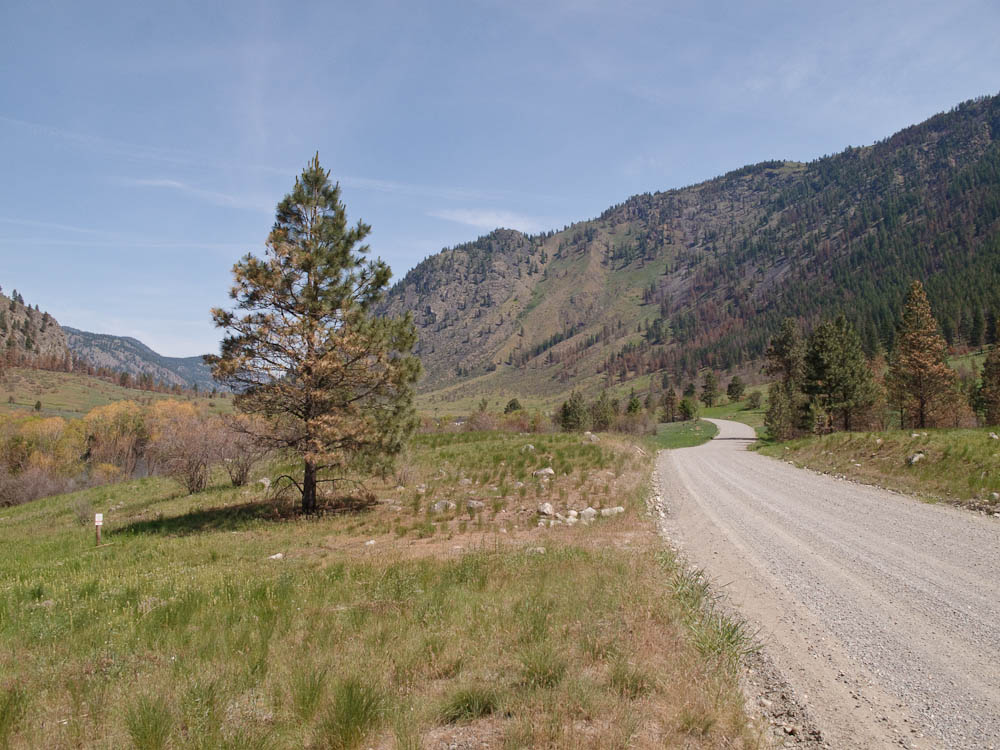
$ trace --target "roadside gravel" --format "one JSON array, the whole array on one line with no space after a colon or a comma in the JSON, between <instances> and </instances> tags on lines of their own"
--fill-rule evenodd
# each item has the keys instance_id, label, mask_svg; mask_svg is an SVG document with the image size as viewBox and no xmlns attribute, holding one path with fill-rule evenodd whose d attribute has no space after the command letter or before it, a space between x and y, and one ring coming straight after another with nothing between
<instances>
[{"instance_id":1,"label":"roadside gravel","mask_svg":"<svg viewBox=\"0 0 1000 750\"><path fill-rule=\"evenodd\" d=\"M660 452L657 479L665 511L664 531L695 566L702 567L723 591L731 605L760 628L767 661L774 663L831 748L931 747L1000 748L1000 526L997 520L813 473L745 450L754 437L752 428L730 421L712 420L721 430L715 439L699 447Z\"/></svg>"}]
</instances>

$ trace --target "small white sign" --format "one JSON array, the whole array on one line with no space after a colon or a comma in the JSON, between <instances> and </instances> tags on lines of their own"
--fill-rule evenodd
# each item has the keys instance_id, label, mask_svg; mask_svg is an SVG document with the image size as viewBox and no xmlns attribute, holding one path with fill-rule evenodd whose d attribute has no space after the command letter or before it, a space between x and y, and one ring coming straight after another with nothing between
<instances>
[{"instance_id":1,"label":"small white sign","mask_svg":"<svg viewBox=\"0 0 1000 750\"><path fill-rule=\"evenodd\" d=\"M96 513L95 516L95 525L98 526L102 526L103 524L103 514L101 513Z\"/></svg>"}]
</instances>

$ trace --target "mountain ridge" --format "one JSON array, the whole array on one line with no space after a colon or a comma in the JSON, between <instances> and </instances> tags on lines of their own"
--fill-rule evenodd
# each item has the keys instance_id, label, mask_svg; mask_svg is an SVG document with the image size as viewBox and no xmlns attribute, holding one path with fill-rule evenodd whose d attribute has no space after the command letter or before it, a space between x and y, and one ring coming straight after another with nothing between
<instances>
[{"instance_id":1,"label":"mountain ridge","mask_svg":"<svg viewBox=\"0 0 1000 750\"><path fill-rule=\"evenodd\" d=\"M663 371L688 379L705 366L721 371L753 366L784 316L797 317L807 326L843 310L858 325L869 353L891 347L899 301L912 278L923 279L950 343L981 337L1000 306L1000 98L993 96L970 100L868 146L854 147L809 162L771 161L743 167L693 186L632 196L589 220L533 236L505 228L440 252L419 263L392 287L382 308L388 314L414 313L426 376L419 388L446 401L477 393L514 392L548 399L575 386L591 390Z\"/></svg>"}]
</instances>

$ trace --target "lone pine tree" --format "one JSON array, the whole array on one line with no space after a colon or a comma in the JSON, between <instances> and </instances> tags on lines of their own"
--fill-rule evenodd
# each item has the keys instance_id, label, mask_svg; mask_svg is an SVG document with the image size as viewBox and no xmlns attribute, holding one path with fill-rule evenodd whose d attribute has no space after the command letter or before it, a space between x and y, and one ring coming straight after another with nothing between
<instances>
[{"instance_id":1,"label":"lone pine tree","mask_svg":"<svg viewBox=\"0 0 1000 750\"><path fill-rule=\"evenodd\" d=\"M296 180L294 188L277 206L275 222L267 240L263 259L248 254L233 267L235 283L230 293L236 310L212 309L214 323L227 331L219 355L206 357L215 377L233 387L238 410L264 418L246 422L256 426L255 437L268 446L294 450L303 461L303 478L287 477L301 492L303 512L314 512L317 506L317 483L343 481L361 472L385 471L417 425L411 400L421 364L411 353L416 336L410 315L396 319L374 315L374 307L388 285L390 270L382 260L366 260L369 247L362 243L371 228L361 221L349 228L339 186L320 165L317 154Z\"/></svg>"},{"instance_id":2,"label":"lone pine tree","mask_svg":"<svg viewBox=\"0 0 1000 750\"><path fill-rule=\"evenodd\" d=\"M914 280L905 301L902 320L895 338L895 346L890 359L888 378L888 386L894 402L900 405L901 411L908 413L914 427L925 428L954 396L956 374L946 363L947 345L932 314L928 299L921 283Z\"/></svg>"}]
</instances>

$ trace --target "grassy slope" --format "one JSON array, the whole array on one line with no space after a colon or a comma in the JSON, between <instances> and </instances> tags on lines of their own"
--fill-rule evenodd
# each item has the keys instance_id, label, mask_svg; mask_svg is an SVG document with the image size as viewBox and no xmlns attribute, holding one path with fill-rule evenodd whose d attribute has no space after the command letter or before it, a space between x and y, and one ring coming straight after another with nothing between
<instances>
[{"instance_id":1,"label":"grassy slope","mask_svg":"<svg viewBox=\"0 0 1000 750\"><path fill-rule=\"evenodd\" d=\"M178 396L122 387L97 378L78 374L18 368L5 371L4 379L0 384L0 413L28 409L32 409L37 401L41 401L43 414L70 418L82 416L95 407L122 400L132 400L140 402L149 399L183 398ZM227 413L232 410L231 399L201 397L196 400L213 411Z\"/></svg>"},{"instance_id":2,"label":"grassy slope","mask_svg":"<svg viewBox=\"0 0 1000 750\"><path fill-rule=\"evenodd\" d=\"M256 503L260 489L217 488L186 498L168 480L150 479L59 496L0 512L0 745L118 747L129 745L185 747L350 747L367 735L364 746L407 748L461 741L488 747L747 747L760 742L742 711L733 656L746 642L726 621L705 614L705 589L664 551L643 511L651 458L611 435L585 445L578 435L468 434L418 436L395 477L374 488L379 503L365 510L313 519L280 516L276 503ZM542 500L566 509L623 504L628 512L587 526L538 528L536 508ZM105 512L105 547L93 549L92 511ZM554 479L542 483L532 472L547 465L556 469ZM457 505L435 514L430 506L444 499Z\"/></svg>"},{"instance_id":3,"label":"grassy slope","mask_svg":"<svg viewBox=\"0 0 1000 750\"><path fill-rule=\"evenodd\" d=\"M826 473L842 475L852 479L917 495L929 500L941 499L983 509L1000 510L990 493L1000 492L1000 441L990 438L993 429L944 429L920 431L905 430L880 433L840 433L763 446L760 452ZM925 457L911 465L907 459L921 451Z\"/></svg>"},{"instance_id":4,"label":"grassy slope","mask_svg":"<svg viewBox=\"0 0 1000 750\"><path fill-rule=\"evenodd\" d=\"M702 420L658 424L656 436L650 436L647 441L651 448L658 450L680 448L697 446L713 438L718 432L718 428L709 422Z\"/></svg>"}]
</instances>

